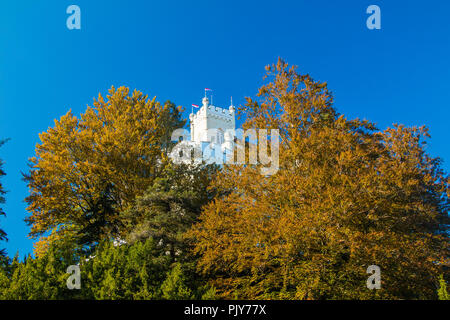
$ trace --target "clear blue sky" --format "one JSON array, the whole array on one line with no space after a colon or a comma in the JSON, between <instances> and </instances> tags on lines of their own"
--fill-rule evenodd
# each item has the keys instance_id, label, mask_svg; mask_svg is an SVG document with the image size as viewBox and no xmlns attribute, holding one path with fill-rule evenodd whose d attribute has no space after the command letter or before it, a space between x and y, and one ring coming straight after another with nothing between
<instances>
[{"instance_id":1,"label":"clear blue sky","mask_svg":"<svg viewBox=\"0 0 450 320\"><path fill-rule=\"evenodd\" d=\"M214 88L214 104L227 107L232 94L235 104L242 104L244 96L253 96L260 85L265 66L281 56L291 64L299 65L301 72L308 73L318 80L327 81L334 94L338 111L348 116L371 119L382 129L393 123L429 126L432 135L430 153L442 157L448 172L450 157L448 142L448 120L450 116L450 0L415 1L411 0L308 1L304 0L286 1L155 1L99 1L65 0L43 1L4 0L0 5L0 138L12 138L0 151L0 156L6 163L7 176L1 180L7 190L6 218L0 218L0 225L7 231L10 241L1 245L13 256L18 249L21 256L32 251L32 241L26 237L29 231L23 220L27 214L23 200L28 194L20 173L27 170L27 159L33 155L39 132L44 131L71 108L75 114L80 114L99 92L106 93L110 85L136 88L162 101L169 99L189 110L192 103L200 104L204 87ZM366 8L373 3L381 7L382 30L368 30L366 26ZM81 9L81 30L68 30L66 26L66 7L76 3Z\"/></svg>"}]
</instances>

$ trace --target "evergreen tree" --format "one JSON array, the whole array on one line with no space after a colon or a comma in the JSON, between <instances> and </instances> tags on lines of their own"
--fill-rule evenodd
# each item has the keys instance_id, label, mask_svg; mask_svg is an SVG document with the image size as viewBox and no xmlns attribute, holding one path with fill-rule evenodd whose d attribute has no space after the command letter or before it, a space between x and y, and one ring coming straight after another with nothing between
<instances>
[{"instance_id":1,"label":"evergreen tree","mask_svg":"<svg viewBox=\"0 0 450 320\"><path fill-rule=\"evenodd\" d=\"M126 244L118 245L113 242L106 242L102 243L87 261L81 263L82 276L85 284L83 294L85 298L102 299L161 299L161 294L160 287L165 278L170 266L169 257L161 255L152 238L145 241L139 241L131 245Z\"/></svg>"},{"instance_id":2,"label":"evergreen tree","mask_svg":"<svg viewBox=\"0 0 450 320\"><path fill-rule=\"evenodd\" d=\"M1 182L0 183L0 204L6 203L5 202L4 194L6 193ZM5 240L7 240L7 236L5 231L0 228L0 241ZM0 178L6 174L3 170L3 162L0 158ZM1 261L5 256L6 254L4 249L0 249L0 263L3 261ZM1 207L0 208L0 217L5 216L5 212L3 211ZM0 147L7 141L5 140L0 140Z\"/></svg>"},{"instance_id":3,"label":"evergreen tree","mask_svg":"<svg viewBox=\"0 0 450 320\"><path fill-rule=\"evenodd\" d=\"M23 300L48 300L63 299L80 298L78 290L67 290L66 280L70 276L66 272L68 266L77 264L76 255L73 254L72 248L66 246L57 248L52 246L45 254L38 258L26 257L23 262L19 262L17 254L12 262L0 277L0 286L2 289L0 293L0 299Z\"/></svg>"},{"instance_id":4,"label":"evergreen tree","mask_svg":"<svg viewBox=\"0 0 450 320\"><path fill-rule=\"evenodd\" d=\"M143 195L137 198L134 206L124 214L124 219L127 223L127 241L131 243L135 241L150 238L154 239L163 252L169 255L172 261L179 260L185 260L189 254L189 242L184 233L197 221L203 206L212 200L215 195L215 191L208 188L217 170L216 165L198 166L178 165L168 164L161 173L161 177L156 179Z\"/></svg>"},{"instance_id":5,"label":"evergreen tree","mask_svg":"<svg viewBox=\"0 0 450 320\"><path fill-rule=\"evenodd\" d=\"M175 263L172 269L168 272L166 280L163 283L161 287L162 295L163 298L169 300L187 300L193 298L191 290L187 287L186 282L186 278L183 272L181 263Z\"/></svg>"},{"instance_id":6,"label":"evergreen tree","mask_svg":"<svg viewBox=\"0 0 450 320\"><path fill-rule=\"evenodd\" d=\"M439 300L450 300L450 296L447 290L447 284L442 274L441 273L439 282L440 286L438 292L438 296Z\"/></svg>"},{"instance_id":7,"label":"evergreen tree","mask_svg":"<svg viewBox=\"0 0 450 320\"><path fill-rule=\"evenodd\" d=\"M10 286L10 272L9 274L11 260L6 256L2 257L0 257L0 300L3 299L3 292L5 292Z\"/></svg>"}]
</instances>

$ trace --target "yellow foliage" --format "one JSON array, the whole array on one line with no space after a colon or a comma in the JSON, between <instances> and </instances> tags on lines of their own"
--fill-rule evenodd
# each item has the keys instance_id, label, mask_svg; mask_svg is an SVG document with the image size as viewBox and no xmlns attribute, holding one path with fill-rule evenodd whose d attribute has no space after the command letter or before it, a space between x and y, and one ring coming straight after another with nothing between
<instances>
[{"instance_id":1,"label":"yellow foliage","mask_svg":"<svg viewBox=\"0 0 450 320\"><path fill-rule=\"evenodd\" d=\"M36 145L36 155L30 159L30 174L26 177L31 195L27 199L30 216L26 219L31 226L31 236L36 237L50 230L60 236L78 233L82 235L86 229L93 228L100 238L114 235L120 232L120 219L118 213L128 206L138 194L142 194L162 169L164 162L164 153L171 146L170 137L171 131L184 125L180 118L181 109L169 102L162 104L136 90L131 95L127 87L116 88L112 87L106 100L100 94L94 102L93 107L88 106L86 112L77 117L70 112L55 121L55 125L39 135L41 142ZM46 245L37 244L38 249Z\"/></svg>"},{"instance_id":2,"label":"yellow foliage","mask_svg":"<svg viewBox=\"0 0 450 320\"><path fill-rule=\"evenodd\" d=\"M365 120L348 120L332 108L332 97L324 83L316 82L306 75L299 74L280 59L277 64L267 68L268 74L273 80L260 88L257 102L248 97L246 107L242 111L248 116L243 128L280 129L280 170L272 176L261 176L258 166L229 166L224 168L213 186L227 194L208 205L189 235L196 239L195 252L201 254L199 267L203 272L214 274L213 283L222 297L229 298L231 293L242 299L308 299L429 298L435 296L435 283L440 267L439 262L449 257L449 236L443 232L449 206L447 195L449 191L448 179L439 167L439 160L431 158L424 152L422 138L428 134L425 128L407 128L397 125L384 131L377 131L373 124ZM366 286L368 265L378 265L382 271L382 289L371 291Z\"/></svg>"}]
</instances>

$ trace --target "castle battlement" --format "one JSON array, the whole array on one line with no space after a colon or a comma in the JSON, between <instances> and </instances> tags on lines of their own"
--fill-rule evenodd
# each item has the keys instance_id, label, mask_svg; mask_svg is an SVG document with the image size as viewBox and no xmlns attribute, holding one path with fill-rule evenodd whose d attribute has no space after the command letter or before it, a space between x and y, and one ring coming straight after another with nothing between
<instances>
[{"instance_id":1,"label":"castle battlement","mask_svg":"<svg viewBox=\"0 0 450 320\"><path fill-rule=\"evenodd\" d=\"M210 105L207 109L209 113L211 110L212 114L215 114L227 116L230 118L233 117L234 111L235 110L231 110L218 107Z\"/></svg>"}]
</instances>

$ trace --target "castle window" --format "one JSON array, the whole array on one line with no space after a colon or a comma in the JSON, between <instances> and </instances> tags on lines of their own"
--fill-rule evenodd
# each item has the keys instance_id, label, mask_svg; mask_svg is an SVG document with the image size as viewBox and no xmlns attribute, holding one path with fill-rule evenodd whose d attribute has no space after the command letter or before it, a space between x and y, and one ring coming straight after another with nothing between
<instances>
[{"instance_id":1,"label":"castle window","mask_svg":"<svg viewBox=\"0 0 450 320\"><path fill-rule=\"evenodd\" d=\"M224 142L224 133L222 129L218 129L217 132L217 140L218 144L223 144Z\"/></svg>"}]
</instances>

